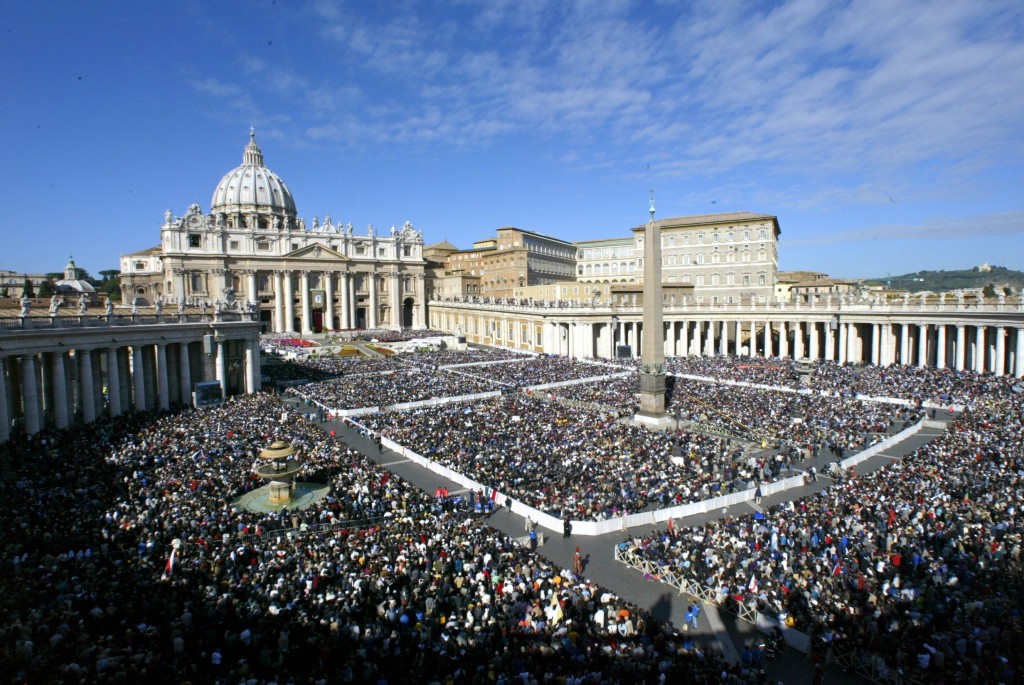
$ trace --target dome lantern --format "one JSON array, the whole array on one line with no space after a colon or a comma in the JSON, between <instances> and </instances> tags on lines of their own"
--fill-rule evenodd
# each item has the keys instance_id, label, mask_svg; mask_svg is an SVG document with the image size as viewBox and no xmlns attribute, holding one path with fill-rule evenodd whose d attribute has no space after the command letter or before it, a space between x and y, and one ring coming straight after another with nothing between
<instances>
[{"instance_id":1,"label":"dome lantern","mask_svg":"<svg viewBox=\"0 0 1024 685\"><path fill-rule=\"evenodd\" d=\"M250 138L243 152L242 164L229 172L221 179L214 191L211 203L211 213L215 214L274 215L288 219L294 219L296 215L295 203L291 192L280 177L264 165L263 153L255 140L254 130L250 128Z\"/></svg>"}]
</instances>

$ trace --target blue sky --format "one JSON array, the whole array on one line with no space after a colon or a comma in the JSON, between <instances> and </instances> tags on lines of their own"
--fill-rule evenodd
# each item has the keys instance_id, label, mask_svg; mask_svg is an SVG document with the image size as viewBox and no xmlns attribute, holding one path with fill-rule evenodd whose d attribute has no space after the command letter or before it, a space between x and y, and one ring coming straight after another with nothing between
<instances>
[{"instance_id":1,"label":"blue sky","mask_svg":"<svg viewBox=\"0 0 1024 685\"><path fill-rule=\"evenodd\" d=\"M0 270L60 271L70 253L93 274L118 265L118 255L156 245L165 208L181 215L192 201L208 211L213 188L239 162L252 125L269 166L290 185L301 216L351 221L358 232L411 221L430 242L446 239L463 248L508 224L570 240L624 236L647 218L648 188L655 188L659 218L743 210L777 215L781 225L780 268L820 270L838 276L877 276L918 270L965 268L986 262L1024 270L1024 20L1019 0L733 2L470 0L371 2L272 0L149 3L9 2L0 17L0 187Z\"/></svg>"}]
</instances>

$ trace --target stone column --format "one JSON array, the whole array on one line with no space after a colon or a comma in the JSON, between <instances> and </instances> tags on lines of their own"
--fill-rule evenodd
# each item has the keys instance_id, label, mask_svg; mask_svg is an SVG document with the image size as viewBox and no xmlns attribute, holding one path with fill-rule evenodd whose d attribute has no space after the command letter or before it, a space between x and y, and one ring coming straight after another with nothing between
<instances>
[{"instance_id":1,"label":"stone column","mask_svg":"<svg viewBox=\"0 0 1024 685\"><path fill-rule=\"evenodd\" d=\"M838 358L838 365L844 365L848 359L849 329L851 324L848 322L839 322L839 329Z\"/></svg>"},{"instance_id":2,"label":"stone column","mask_svg":"<svg viewBox=\"0 0 1024 685\"><path fill-rule=\"evenodd\" d=\"M704 339L704 356L714 356L715 326L715 322L712 320L707 321L706 333Z\"/></svg>"},{"instance_id":3,"label":"stone column","mask_svg":"<svg viewBox=\"0 0 1024 685\"><path fill-rule=\"evenodd\" d=\"M882 346L881 333L881 324L873 322L872 327L871 354L871 363L876 366L882 365L882 354L881 350Z\"/></svg>"},{"instance_id":4,"label":"stone column","mask_svg":"<svg viewBox=\"0 0 1024 685\"><path fill-rule=\"evenodd\" d=\"M794 336L794 350L793 354L795 359L804 359L804 341L803 322L799 321L795 321L792 325Z\"/></svg>"},{"instance_id":5,"label":"stone column","mask_svg":"<svg viewBox=\"0 0 1024 685\"><path fill-rule=\"evenodd\" d=\"M402 278L400 272L393 272L388 275L390 288L389 297L391 301L391 327L396 330L401 330L402 326L402 295L403 291L402 284Z\"/></svg>"},{"instance_id":6,"label":"stone column","mask_svg":"<svg viewBox=\"0 0 1024 685\"><path fill-rule=\"evenodd\" d=\"M936 339L936 367L941 369L946 367L946 350L947 346L946 337L946 324L937 324Z\"/></svg>"},{"instance_id":7,"label":"stone column","mask_svg":"<svg viewBox=\"0 0 1024 685\"><path fill-rule=\"evenodd\" d=\"M8 441L10 437L11 423L6 374L7 368L7 361L6 357L0 356L0 445Z\"/></svg>"},{"instance_id":8,"label":"stone column","mask_svg":"<svg viewBox=\"0 0 1024 685\"><path fill-rule=\"evenodd\" d=\"M257 340L249 339L246 344L245 355L246 387L247 394L251 394L259 391L260 387L258 371L259 348Z\"/></svg>"},{"instance_id":9,"label":"stone column","mask_svg":"<svg viewBox=\"0 0 1024 685\"><path fill-rule=\"evenodd\" d=\"M1006 332L1004 326L997 326L995 329L995 349L993 371L997 376L1001 376L1005 374L1005 342Z\"/></svg>"},{"instance_id":10,"label":"stone column","mask_svg":"<svg viewBox=\"0 0 1024 685\"><path fill-rule=\"evenodd\" d=\"M728 343L729 339L728 332L728 326L727 322L723 320L720 324L720 339L719 352L722 357L728 354Z\"/></svg>"},{"instance_id":11,"label":"stone column","mask_svg":"<svg viewBox=\"0 0 1024 685\"><path fill-rule=\"evenodd\" d=\"M141 347L141 352L143 373L145 380L145 385L144 389L146 406L151 410L159 407L158 384L158 373L156 368L156 353L153 345L145 345Z\"/></svg>"},{"instance_id":12,"label":"stone column","mask_svg":"<svg viewBox=\"0 0 1024 685\"><path fill-rule=\"evenodd\" d=\"M986 354L985 339L985 325L979 325L975 327L975 349L973 357L973 370L977 373L982 373L986 370L985 359Z\"/></svg>"},{"instance_id":13,"label":"stone column","mask_svg":"<svg viewBox=\"0 0 1024 685\"><path fill-rule=\"evenodd\" d=\"M910 325L904 323L900 325L901 338L900 343L900 364L905 365L910 365Z\"/></svg>"},{"instance_id":14,"label":"stone column","mask_svg":"<svg viewBox=\"0 0 1024 685\"><path fill-rule=\"evenodd\" d=\"M884 347L884 357L886 366L895 364L896 358L896 339L892 323L885 323L882 327L882 335Z\"/></svg>"},{"instance_id":15,"label":"stone column","mask_svg":"<svg viewBox=\"0 0 1024 685\"><path fill-rule=\"evenodd\" d=\"M928 324L918 324L918 336L917 367L925 367L928 363L928 343L929 333Z\"/></svg>"},{"instance_id":16,"label":"stone column","mask_svg":"<svg viewBox=\"0 0 1024 685\"><path fill-rule=\"evenodd\" d=\"M1014 357L1014 374L1016 378L1020 378L1024 377L1024 328L1019 327L1015 329L1016 349Z\"/></svg>"},{"instance_id":17,"label":"stone column","mask_svg":"<svg viewBox=\"0 0 1024 685\"><path fill-rule=\"evenodd\" d=\"M690 323L688 320L680 321L679 337L677 347L677 354L681 357L687 357L689 354L689 347L690 343L689 336L689 329Z\"/></svg>"},{"instance_id":18,"label":"stone column","mask_svg":"<svg viewBox=\"0 0 1024 685\"><path fill-rule=\"evenodd\" d=\"M425 276L422 272L415 275L416 291L416 299L417 303L415 306L416 317L414 323L416 328L423 329L428 327L426 320L427 298L425 287Z\"/></svg>"},{"instance_id":19,"label":"stone column","mask_svg":"<svg viewBox=\"0 0 1024 685\"><path fill-rule=\"evenodd\" d=\"M65 371L65 352L55 352L46 354L50 359L51 374L53 386L54 420L56 428L61 429L66 428L69 424L67 377Z\"/></svg>"},{"instance_id":20,"label":"stone column","mask_svg":"<svg viewBox=\"0 0 1024 685\"><path fill-rule=\"evenodd\" d=\"M189 349L189 343L182 341L179 345L178 355L179 359L179 371L180 401L185 405L190 405L192 388Z\"/></svg>"},{"instance_id":21,"label":"stone column","mask_svg":"<svg viewBox=\"0 0 1024 685\"><path fill-rule=\"evenodd\" d=\"M254 270L246 271L247 279L247 293L248 301L256 303L256 310L258 313L260 300L258 292L258 273Z\"/></svg>"},{"instance_id":22,"label":"stone column","mask_svg":"<svg viewBox=\"0 0 1024 685\"><path fill-rule=\"evenodd\" d=\"M356 328L358 324L357 309L357 300L355 286L355 279L350 272L347 276L348 296L347 300L349 305L348 320L350 328Z\"/></svg>"},{"instance_id":23,"label":"stone column","mask_svg":"<svg viewBox=\"0 0 1024 685\"><path fill-rule=\"evenodd\" d=\"M77 349L75 353L78 366L81 388L80 398L82 405L82 420L86 423L92 423L96 418L95 391L95 379L93 373L92 350Z\"/></svg>"},{"instance_id":24,"label":"stone column","mask_svg":"<svg viewBox=\"0 0 1024 685\"><path fill-rule=\"evenodd\" d=\"M110 412L111 417L121 415L122 411L120 385L120 379L117 348L112 347L107 349L106 353L107 371L107 382Z\"/></svg>"},{"instance_id":25,"label":"stone column","mask_svg":"<svg viewBox=\"0 0 1024 685\"><path fill-rule=\"evenodd\" d=\"M284 294L284 290L283 275L281 271L274 271L274 319L273 330L278 333L283 332L287 329L285 325Z\"/></svg>"},{"instance_id":26,"label":"stone column","mask_svg":"<svg viewBox=\"0 0 1024 685\"><path fill-rule=\"evenodd\" d=\"M144 411L147 409L146 396L146 382L144 370L142 346L137 344L132 346L131 354L132 366L132 374L134 394L134 405L135 411Z\"/></svg>"},{"instance_id":27,"label":"stone column","mask_svg":"<svg viewBox=\"0 0 1024 685\"><path fill-rule=\"evenodd\" d=\"M964 324L957 324L956 351L955 349L956 359L956 363L955 370L962 371L965 369L966 354L966 332Z\"/></svg>"},{"instance_id":28,"label":"stone column","mask_svg":"<svg viewBox=\"0 0 1024 685\"><path fill-rule=\"evenodd\" d=\"M366 276L369 280L369 295L368 328L373 329L378 327L379 304L378 297L378 278L376 272L372 272Z\"/></svg>"},{"instance_id":29,"label":"stone column","mask_svg":"<svg viewBox=\"0 0 1024 685\"><path fill-rule=\"evenodd\" d=\"M749 323L748 356L753 357L757 355L756 342L756 322L750 319Z\"/></svg>"},{"instance_id":30,"label":"stone column","mask_svg":"<svg viewBox=\"0 0 1024 685\"><path fill-rule=\"evenodd\" d=\"M284 271L285 315L285 323L283 331L294 331L295 312L293 271Z\"/></svg>"},{"instance_id":31,"label":"stone column","mask_svg":"<svg viewBox=\"0 0 1024 685\"><path fill-rule=\"evenodd\" d=\"M772 328L772 324L770 320L766 320L763 335L764 333L764 354L765 358L769 358L773 356Z\"/></svg>"},{"instance_id":32,"label":"stone column","mask_svg":"<svg viewBox=\"0 0 1024 685\"><path fill-rule=\"evenodd\" d=\"M156 345L156 359L158 386L158 400L160 409L165 410L169 410L170 406L169 397L169 386L166 349L166 344L161 343Z\"/></svg>"},{"instance_id":33,"label":"stone column","mask_svg":"<svg viewBox=\"0 0 1024 685\"><path fill-rule=\"evenodd\" d=\"M221 387L221 392L223 397L227 398L226 357L226 351L225 347L227 341L223 340L216 340L216 364L215 368L216 378Z\"/></svg>"},{"instance_id":34,"label":"stone column","mask_svg":"<svg viewBox=\"0 0 1024 685\"><path fill-rule=\"evenodd\" d=\"M131 410L131 393L132 391L130 365L129 348L124 346L117 348L119 391L121 410L122 414Z\"/></svg>"},{"instance_id":35,"label":"stone column","mask_svg":"<svg viewBox=\"0 0 1024 685\"><path fill-rule=\"evenodd\" d=\"M734 356L739 356L742 343L742 320L737 319L735 322L735 335Z\"/></svg>"},{"instance_id":36,"label":"stone column","mask_svg":"<svg viewBox=\"0 0 1024 685\"><path fill-rule=\"evenodd\" d=\"M783 358L790 356L789 349L789 323L784 321L780 323L779 330L779 335L780 339L779 344L779 356Z\"/></svg>"},{"instance_id":37,"label":"stone column","mask_svg":"<svg viewBox=\"0 0 1024 685\"><path fill-rule=\"evenodd\" d=\"M301 328L302 334L307 335L312 333L312 318L309 277L309 271L304 270L300 274L300 290L302 317Z\"/></svg>"},{"instance_id":38,"label":"stone column","mask_svg":"<svg viewBox=\"0 0 1024 685\"><path fill-rule=\"evenodd\" d=\"M334 273L326 270L323 274L325 292L324 325L324 330L334 329Z\"/></svg>"},{"instance_id":39,"label":"stone column","mask_svg":"<svg viewBox=\"0 0 1024 685\"><path fill-rule=\"evenodd\" d=\"M38 433L42 426L40 400L38 392L38 387L35 354L25 354L20 356L21 394L25 432L30 435Z\"/></svg>"},{"instance_id":40,"label":"stone column","mask_svg":"<svg viewBox=\"0 0 1024 685\"><path fill-rule=\"evenodd\" d=\"M339 273L339 283L338 291L340 303L339 328L343 329L352 328L349 315L350 309L350 302L349 275L347 271L343 271Z\"/></svg>"}]
</instances>

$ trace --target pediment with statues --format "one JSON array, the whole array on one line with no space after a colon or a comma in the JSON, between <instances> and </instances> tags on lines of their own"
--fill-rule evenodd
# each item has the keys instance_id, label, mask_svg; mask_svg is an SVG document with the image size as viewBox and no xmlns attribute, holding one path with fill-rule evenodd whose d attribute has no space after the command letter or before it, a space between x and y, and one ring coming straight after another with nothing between
<instances>
[{"instance_id":1,"label":"pediment with statues","mask_svg":"<svg viewBox=\"0 0 1024 685\"><path fill-rule=\"evenodd\" d=\"M305 246L284 255L282 259L286 261L294 260L332 262L350 262L350 258L325 245L318 243Z\"/></svg>"}]
</instances>

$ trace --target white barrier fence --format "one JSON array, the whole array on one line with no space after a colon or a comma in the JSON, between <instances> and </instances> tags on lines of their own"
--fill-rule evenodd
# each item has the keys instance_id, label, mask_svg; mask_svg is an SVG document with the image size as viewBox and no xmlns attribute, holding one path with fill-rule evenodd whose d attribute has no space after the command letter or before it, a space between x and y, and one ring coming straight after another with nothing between
<instances>
[{"instance_id":1,"label":"white barrier fence","mask_svg":"<svg viewBox=\"0 0 1024 685\"><path fill-rule=\"evenodd\" d=\"M670 518L675 519L702 514L754 500L756 487L745 490L678 506L626 515L601 521L571 521L573 534L593 536L624 531L631 528L664 523ZM381 444L428 470L474 491L481 491L498 504L505 505L507 496L490 486L485 485L419 454L381 435ZM844 468L858 464L919 432L923 427L920 422L840 462ZM552 531L561 531L563 522L560 518L540 511L523 503L512 499L512 512L535 521L540 526ZM807 485L803 473L788 478L761 485L762 495L766 496ZM375 433L361 424L350 422L368 435Z\"/></svg>"},{"instance_id":2,"label":"white barrier fence","mask_svg":"<svg viewBox=\"0 0 1024 685\"><path fill-rule=\"evenodd\" d=\"M607 375L574 379L529 386L524 386L522 390L537 391L572 386L594 382L626 377L632 375L632 372L623 372Z\"/></svg>"}]
</instances>

